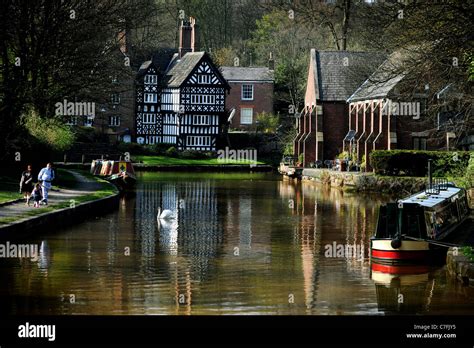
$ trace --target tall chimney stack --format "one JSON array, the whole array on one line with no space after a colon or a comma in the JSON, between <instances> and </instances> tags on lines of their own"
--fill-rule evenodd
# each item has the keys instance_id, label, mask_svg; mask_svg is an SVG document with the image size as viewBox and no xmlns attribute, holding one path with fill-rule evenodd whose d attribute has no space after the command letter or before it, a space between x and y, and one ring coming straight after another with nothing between
<instances>
[{"instance_id":1,"label":"tall chimney stack","mask_svg":"<svg viewBox=\"0 0 474 348\"><path fill-rule=\"evenodd\" d=\"M182 58L186 53L191 52L195 52L198 47L197 37L196 32L196 22L194 18L190 17L188 21L183 20L180 27L180 38L179 57Z\"/></svg>"},{"instance_id":2,"label":"tall chimney stack","mask_svg":"<svg viewBox=\"0 0 474 348\"><path fill-rule=\"evenodd\" d=\"M275 68L275 62L273 57L273 53L271 52L270 51L268 64L269 70L273 71Z\"/></svg>"}]
</instances>

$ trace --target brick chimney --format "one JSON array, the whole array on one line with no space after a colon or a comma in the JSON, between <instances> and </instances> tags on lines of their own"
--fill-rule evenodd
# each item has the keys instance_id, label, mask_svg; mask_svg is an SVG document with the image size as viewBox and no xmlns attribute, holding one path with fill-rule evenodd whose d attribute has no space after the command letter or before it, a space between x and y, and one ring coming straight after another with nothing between
<instances>
[{"instance_id":1,"label":"brick chimney","mask_svg":"<svg viewBox=\"0 0 474 348\"><path fill-rule=\"evenodd\" d=\"M180 35L179 56L181 59L184 55L189 52L195 52L198 48L197 28L195 18L190 17L188 21L182 21L180 28Z\"/></svg>"}]
</instances>

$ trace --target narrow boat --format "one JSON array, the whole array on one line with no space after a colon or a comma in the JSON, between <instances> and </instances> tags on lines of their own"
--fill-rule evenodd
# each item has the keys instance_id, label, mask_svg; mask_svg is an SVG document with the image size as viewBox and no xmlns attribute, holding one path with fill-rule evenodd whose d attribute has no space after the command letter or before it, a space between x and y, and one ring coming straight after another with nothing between
<instances>
[{"instance_id":1,"label":"narrow boat","mask_svg":"<svg viewBox=\"0 0 474 348\"><path fill-rule=\"evenodd\" d=\"M120 190L124 190L132 188L136 182L136 178L133 166L131 162L127 161L119 160L120 161L102 160L100 159L92 161L91 166L91 172L93 175L102 177L117 186Z\"/></svg>"},{"instance_id":2,"label":"narrow boat","mask_svg":"<svg viewBox=\"0 0 474 348\"><path fill-rule=\"evenodd\" d=\"M426 262L431 260L441 248L449 245L444 242L448 236L452 236L460 225L467 219L469 212L466 191L442 179L435 180L430 179L426 190L413 195L394 203L389 203L380 207L375 235L371 239L371 261L378 263L403 263Z\"/></svg>"},{"instance_id":3,"label":"narrow boat","mask_svg":"<svg viewBox=\"0 0 474 348\"><path fill-rule=\"evenodd\" d=\"M283 159L280 163L278 170L279 173L286 176L290 178L301 178L303 170L303 167L295 165L296 159L295 157L287 156L283 158Z\"/></svg>"}]
</instances>

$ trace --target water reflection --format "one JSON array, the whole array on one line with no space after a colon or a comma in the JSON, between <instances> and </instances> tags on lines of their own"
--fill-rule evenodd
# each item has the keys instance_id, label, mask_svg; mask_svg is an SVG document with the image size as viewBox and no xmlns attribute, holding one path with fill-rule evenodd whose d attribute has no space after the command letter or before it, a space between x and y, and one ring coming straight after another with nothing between
<instances>
[{"instance_id":1,"label":"water reflection","mask_svg":"<svg viewBox=\"0 0 474 348\"><path fill-rule=\"evenodd\" d=\"M388 199L381 196L360 195L331 190L309 183L283 182L279 177L256 174L172 174L141 174L135 195L123 199L117 212L41 238L37 243L41 244L38 260L0 260L0 281L7 285L0 288L0 307L3 312L19 314L310 314L373 314L470 313L474 308L474 295L471 289L462 288L450 282L442 270L389 275L382 270L371 270L368 248L379 204ZM327 248L334 245L354 245L362 248L364 257L328 255ZM158 222L156 215L159 208L173 211L175 219ZM73 305L68 299L72 293L77 301ZM398 303L400 293L404 296L404 303Z\"/></svg>"},{"instance_id":2,"label":"water reflection","mask_svg":"<svg viewBox=\"0 0 474 348\"><path fill-rule=\"evenodd\" d=\"M419 314L424 312L428 312L433 295L433 291L435 287L435 279L430 274L430 268L426 265L388 266L373 264L371 276L375 284L379 309L387 314Z\"/></svg>"}]
</instances>

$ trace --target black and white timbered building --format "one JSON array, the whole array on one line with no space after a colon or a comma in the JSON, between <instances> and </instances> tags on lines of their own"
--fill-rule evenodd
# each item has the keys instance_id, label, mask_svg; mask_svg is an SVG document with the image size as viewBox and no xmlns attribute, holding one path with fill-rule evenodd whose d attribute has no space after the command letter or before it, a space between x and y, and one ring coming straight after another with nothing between
<instances>
[{"instance_id":1,"label":"black and white timbered building","mask_svg":"<svg viewBox=\"0 0 474 348\"><path fill-rule=\"evenodd\" d=\"M195 22L193 18L188 22L183 22L180 31L180 47L179 52L172 54L171 50L163 50L155 55L153 59L142 64L137 78L136 99L136 138L138 143L147 144L168 144L176 146L180 150L216 151L223 124L226 120L225 99L230 87L208 54L204 52L195 52Z\"/></svg>"}]
</instances>

